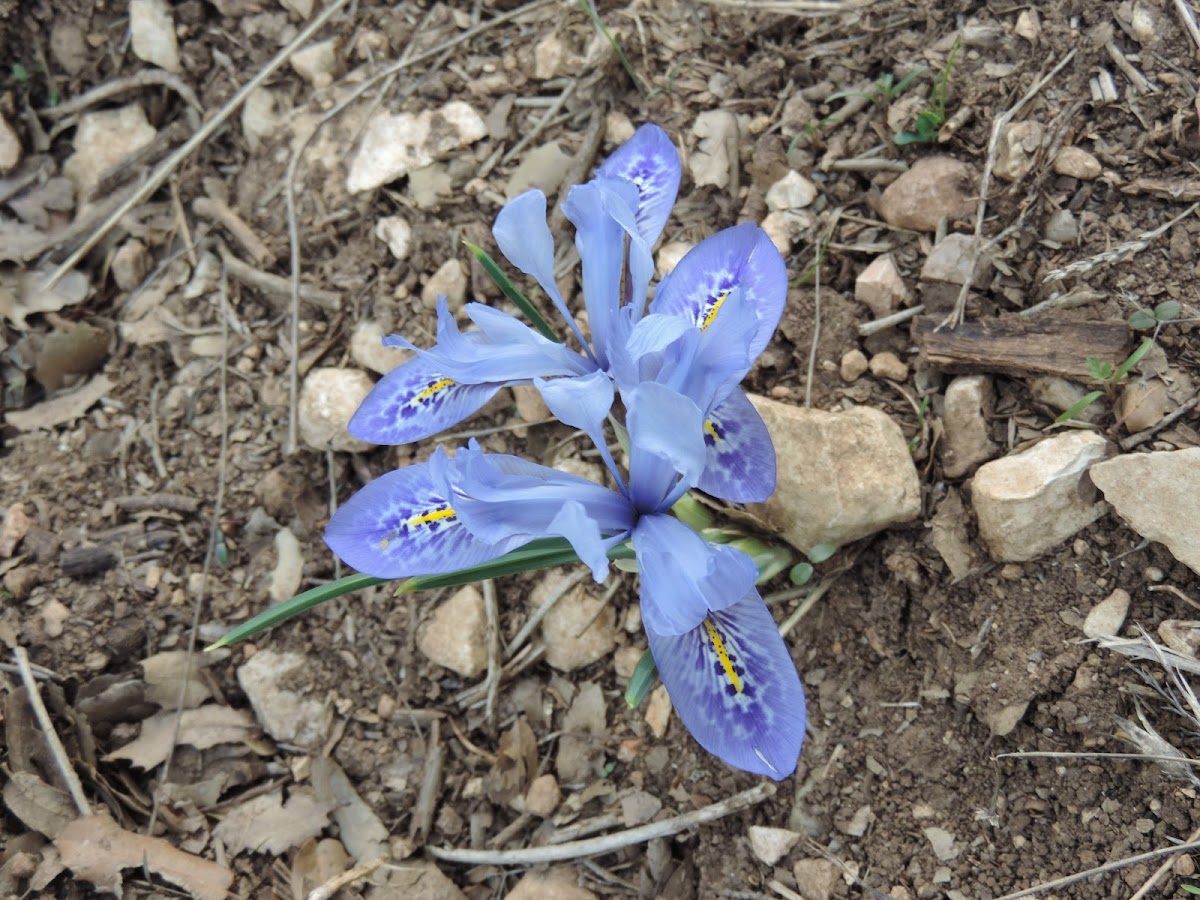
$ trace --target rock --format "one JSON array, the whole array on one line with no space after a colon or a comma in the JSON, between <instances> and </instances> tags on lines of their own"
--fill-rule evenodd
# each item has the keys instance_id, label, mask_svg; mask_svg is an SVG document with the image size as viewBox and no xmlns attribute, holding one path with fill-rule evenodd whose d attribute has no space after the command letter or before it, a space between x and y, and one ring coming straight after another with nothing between
<instances>
[{"instance_id":1,"label":"rock","mask_svg":"<svg viewBox=\"0 0 1200 900\"><path fill-rule=\"evenodd\" d=\"M726 110L716 109L703 111L696 118L691 131L700 139L698 146L688 157L688 164L696 187L711 185L723 190L729 186L731 175L738 164L737 154L739 131L736 115Z\"/></svg>"},{"instance_id":2,"label":"rock","mask_svg":"<svg viewBox=\"0 0 1200 900\"><path fill-rule=\"evenodd\" d=\"M955 835L942 828L934 826L924 828L924 833L931 846L935 856L941 862L951 861L959 856L962 848L955 844Z\"/></svg>"},{"instance_id":3,"label":"rock","mask_svg":"<svg viewBox=\"0 0 1200 900\"><path fill-rule=\"evenodd\" d=\"M313 0L280 0L280 3L283 7L297 16L302 20L306 20L310 17L313 7Z\"/></svg>"},{"instance_id":4,"label":"rock","mask_svg":"<svg viewBox=\"0 0 1200 900\"><path fill-rule=\"evenodd\" d=\"M1035 400L1059 412L1072 408L1088 391L1079 384L1057 376L1041 376L1028 381L1031 394ZM1104 412L1105 402L1102 397L1074 417L1085 422L1096 422Z\"/></svg>"},{"instance_id":5,"label":"rock","mask_svg":"<svg viewBox=\"0 0 1200 900\"><path fill-rule=\"evenodd\" d=\"M299 673L312 666L307 657L298 653L260 649L246 662L237 668L237 679L265 732L278 741L311 749L319 747L327 737L333 714L332 708L321 699L294 690L307 682Z\"/></svg>"},{"instance_id":6,"label":"rock","mask_svg":"<svg viewBox=\"0 0 1200 900\"><path fill-rule=\"evenodd\" d=\"M791 253L794 239L802 233L809 223L808 219L791 212L771 212L764 217L760 225L780 254L786 257Z\"/></svg>"},{"instance_id":7,"label":"rock","mask_svg":"<svg viewBox=\"0 0 1200 900\"><path fill-rule=\"evenodd\" d=\"M767 866L773 866L786 855L799 842L801 835L796 832L781 828L751 825L748 832L750 847L755 856Z\"/></svg>"},{"instance_id":8,"label":"rock","mask_svg":"<svg viewBox=\"0 0 1200 900\"><path fill-rule=\"evenodd\" d=\"M1159 625L1157 630L1160 640L1169 648L1183 655L1195 657L1200 656L1200 621L1190 620L1166 619Z\"/></svg>"},{"instance_id":9,"label":"rock","mask_svg":"<svg viewBox=\"0 0 1200 900\"><path fill-rule=\"evenodd\" d=\"M1033 168L1037 152L1040 148L1044 135L1043 125L1035 120L1011 122L1004 130L999 141L994 169L996 176L1011 181L1017 181L1026 176Z\"/></svg>"},{"instance_id":10,"label":"rock","mask_svg":"<svg viewBox=\"0 0 1200 900\"><path fill-rule=\"evenodd\" d=\"M465 302L468 286L467 275L464 267L458 259L450 259L445 261L425 283L421 292L422 301L429 310L435 309L438 296L446 296L451 312L460 310Z\"/></svg>"},{"instance_id":11,"label":"rock","mask_svg":"<svg viewBox=\"0 0 1200 900\"><path fill-rule=\"evenodd\" d=\"M304 560L300 542L289 528L281 528L275 535L274 541L277 561L270 577L268 594L274 603L280 603L295 595L298 591L301 580Z\"/></svg>"},{"instance_id":12,"label":"rock","mask_svg":"<svg viewBox=\"0 0 1200 900\"><path fill-rule=\"evenodd\" d=\"M1083 631L1088 638L1112 637L1118 635L1130 608L1131 596L1127 591L1118 588L1090 610L1083 624Z\"/></svg>"},{"instance_id":13,"label":"rock","mask_svg":"<svg viewBox=\"0 0 1200 900\"><path fill-rule=\"evenodd\" d=\"M529 423L543 421L552 416L549 409L537 388L532 384L513 385L510 389L513 396L517 414L521 421Z\"/></svg>"},{"instance_id":14,"label":"rock","mask_svg":"<svg viewBox=\"0 0 1200 900\"><path fill-rule=\"evenodd\" d=\"M819 858L801 860L794 864L793 873L798 891L805 900L830 900L840 880L840 873L837 866L831 861Z\"/></svg>"},{"instance_id":15,"label":"rock","mask_svg":"<svg viewBox=\"0 0 1200 900\"><path fill-rule=\"evenodd\" d=\"M678 241L665 244L658 250L656 265L657 274L660 279L671 273L682 259L692 248L694 244L684 241Z\"/></svg>"},{"instance_id":16,"label":"rock","mask_svg":"<svg viewBox=\"0 0 1200 900\"><path fill-rule=\"evenodd\" d=\"M580 688L563 718L562 729L556 761L556 768L559 782L570 785L589 782L596 776L598 764L604 757L604 740L607 736L605 701L600 687L593 682L585 682Z\"/></svg>"},{"instance_id":17,"label":"rock","mask_svg":"<svg viewBox=\"0 0 1200 900\"><path fill-rule=\"evenodd\" d=\"M131 291L138 286L150 271L152 261L144 244L136 238L131 238L122 244L112 258L110 272L117 287L123 291Z\"/></svg>"},{"instance_id":18,"label":"rock","mask_svg":"<svg viewBox=\"0 0 1200 900\"><path fill-rule=\"evenodd\" d=\"M650 821L662 808L662 802L656 797L646 791L636 790L624 796L621 801L623 823L626 828L635 827Z\"/></svg>"},{"instance_id":19,"label":"rock","mask_svg":"<svg viewBox=\"0 0 1200 900\"><path fill-rule=\"evenodd\" d=\"M64 173L74 184L79 197L89 196L104 173L152 141L158 132L150 125L141 106L137 104L130 104L122 107L85 113L81 116L74 138L75 151L64 164Z\"/></svg>"},{"instance_id":20,"label":"rock","mask_svg":"<svg viewBox=\"0 0 1200 900\"><path fill-rule=\"evenodd\" d=\"M1074 215L1069 209L1061 209L1051 214L1047 221L1044 232L1046 239L1063 245L1074 244L1078 238L1078 225Z\"/></svg>"},{"instance_id":21,"label":"rock","mask_svg":"<svg viewBox=\"0 0 1200 900\"><path fill-rule=\"evenodd\" d=\"M170 7L164 0L129 0L130 27L133 53L140 59L151 64L172 72L179 72L181 68L174 23Z\"/></svg>"},{"instance_id":22,"label":"rock","mask_svg":"<svg viewBox=\"0 0 1200 900\"><path fill-rule=\"evenodd\" d=\"M1058 152L1054 161L1053 167L1056 174L1072 177L1082 180L1094 180L1102 175L1102 166L1096 157L1081 148L1074 146L1064 146Z\"/></svg>"},{"instance_id":23,"label":"rock","mask_svg":"<svg viewBox=\"0 0 1200 900\"><path fill-rule=\"evenodd\" d=\"M442 198L452 193L452 180L447 167L444 163L436 162L408 173L408 192L419 209L435 209L440 205Z\"/></svg>"},{"instance_id":24,"label":"rock","mask_svg":"<svg viewBox=\"0 0 1200 900\"><path fill-rule=\"evenodd\" d=\"M785 211L807 207L816 199L818 191L814 184L794 170L789 170L785 176L773 184L766 192L766 203L769 211Z\"/></svg>"},{"instance_id":25,"label":"rock","mask_svg":"<svg viewBox=\"0 0 1200 900\"><path fill-rule=\"evenodd\" d=\"M1132 382L1123 387L1116 406L1116 415L1129 433L1135 433L1149 428L1157 424L1172 408L1167 386L1161 380Z\"/></svg>"},{"instance_id":26,"label":"rock","mask_svg":"<svg viewBox=\"0 0 1200 900\"><path fill-rule=\"evenodd\" d=\"M87 64L92 52L88 45L83 29L74 21L69 21L64 17L56 17L51 27L50 38L50 50L52 58L69 76L77 76Z\"/></svg>"},{"instance_id":27,"label":"rock","mask_svg":"<svg viewBox=\"0 0 1200 900\"><path fill-rule=\"evenodd\" d=\"M483 138L487 133L484 121L474 109L462 101L451 101L435 111L428 110L417 113L383 114L372 119L349 168L347 189L354 193L379 187L447 156L456 150Z\"/></svg>"},{"instance_id":28,"label":"rock","mask_svg":"<svg viewBox=\"0 0 1200 900\"><path fill-rule=\"evenodd\" d=\"M566 56L566 48L563 42L553 30L535 44L533 55L534 59L534 78L544 80L556 77L559 73Z\"/></svg>"},{"instance_id":29,"label":"rock","mask_svg":"<svg viewBox=\"0 0 1200 900\"><path fill-rule=\"evenodd\" d=\"M908 367L896 354L889 351L884 351L873 356L870 361L869 366L872 375L878 378L884 378L902 382L907 380L909 373Z\"/></svg>"},{"instance_id":30,"label":"rock","mask_svg":"<svg viewBox=\"0 0 1200 900\"><path fill-rule=\"evenodd\" d=\"M378 323L368 319L360 319L353 329L350 340L350 358L358 365L377 374L384 375L406 362L413 356L413 352L403 348L384 346L382 342L384 335L383 330Z\"/></svg>"},{"instance_id":31,"label":"rock","mask_svg":"<svg viewBox=\"0 0 1200 900\"><path fill-rule=\"evenodd\" d=\"M961 579L972 571L976 564L975 554L967 532L968 516L959 491L951 487L938 507L931 522L930 541L949 569L952 579Z\"/></svg>"},{"instance_id":32,"label":"rock","mask_svg":"<svg viewBox=\"0 0 1200 900\"><path fill-rule=\"evenodd\" d=\"M382 882L376 877L377 887L372 888L364 895L373 900L390 900L397 897L406 900L467 900L467 896L433 862L416 862L411 858L400 865L388 866ZM402 857L396 856L397 861Z\"/></svg>"},{"instance_id":33,"label":"rock","mask_svg":"<svg viewBox=\"0 0 1200 900\"><path fill-rule=\"evenodd\" d=\"M1108 446L1102 436L1089 432L1072 432L1049 437L1027 450L987 463L980 467L972 482L972 501L981 534L996 559L1002 561L1025 561L1037 558L1101 516L1107 507L1083 477L1091 465L1107 456Z\"/></svg>"},{"instance_id":34,"label":"rock","mask_svg":"<svg viewBox=\"0 0 1200 900\"><path fill-rule=\"evenodd\" d=\"M936 231L939 221L944 218L950 220L966 217L975 212L978 189L973 172L969 166L950 157L934 156L921 159L886 188L880 199L880 213L886 222L896 227L928 232Z\"/></svg>"},{"instance_id":35,"label":"rock","mask_svg":"<svg viewBox=\"0 0 1200 900\"><path fill-rule=\"evenodd\" d=\"M1038 42L1041 32L1040 22L1036 10L1027 9L1019 12L1013 31L1019 36L1034 44Z\"/></svg>"},{"instance_id":36,"label":"rock","mask_svg":"<svg viewBox=\"0 0 1200 900\"><path fill-rule=\"evenodd\" d=\"M469 584L464 586L437 607L430 619L422 624L418 632L417 645L422 654L437 665L450 669L465 678L473 678L487 669L486 631L486 614L483 596L477 587Z\"/></svg>"},{"instance_id":37,"label":"rock","mask_svg":"<svg viewBox=\"0 0 1200 900\"><path fill-rule=\"evenodd\" d=\"M615 613L611 605L604 604L600 596L593 593L586 584L581 583L570 589L543 618L541 625L542 638L546 646L546 661L559 671L568 672L592 664L611 653L616 643ZM531 592L529 600L531 608L536 609L553 593L559 591L566 576L558 571L546 576Z\"/></svg>"},{"instance_id":38,"label":"rock","mask_svg":"<svg viewBox=\"0 0 1200 900\"><path fill-rule=\"evenodd\" d=\"M526 153L509 179L505 191L508 200L532 188L541 189L546 195L551 196L558 190L566 176L573 157L562 150L557 141L552 141Z\"/></svg>"},{"instance_id":39,"label":"rock","mask_svg":"<svg viewBox=\"0 0 1200 900\"><path fill-rule=\"evenodd\" d=\"M930 252L922 268L920 276L922 281L963 285L969 277L973 286L980 287L985 284L991 270L991 258L985 253L975 253L975 238L971 235L954 233L946 235Z\"/></svg>"},{"instance_id":40,"label":"rock","mask_svg":"<svg viewBox=\"0 0 1200 900\"><path fill-rule=\"evenodd\" d=\"M857 276L855 283L855 298L868 307L876 318L882 318L894 312L908 302L910 295L891 254L886 254L876 258Z\"/></svg>"},{"instance_id":41,"label":"rock","mask_svg":"<svg viewBox=\"0 0 1200 900\"><path fill-rule=\"evenodd\" d=\"M23 154L23 148L19 136L4 116L0 114L0 174L6 174L16 168L20 162Z\"/></svg>"},{"instance_id":42,"label":"rock","mask_svg":"<svg viewBox=\"0 0 1200 900\"><path fill-rule=\"evenodd\" d=\"M751 397L778 447L788 449L778 457L777 491L768 502L753 507L772 529L805 553L815 545L825 543L840 546L920 515L920 481L905 439L898 425L882 411L860 406L836 413L799 407L759 397Z\"/></svg>"},{"instance_id":43,"label":"rock","mask_svg":"<svg viewBox=\"0 0 1200 900\"><path fill-rule=\"evenodd\" d=\"M853 815L847 820L835 820L835 826L845 834L851 837L862 837L875 819L872 809L868 803L858 807Z\"/></svg>"},{"instance_id":44,"label":"rock","mask_svg":"<svg viewBox=\"0 0 1200 900\"><path fill-rule=\"evenodd\" d=\"M51 598L41 607L40 612L46 636L50 638L56 638L62 635L65 629L65 623L71 619L71 610L57 598Z\"/></svg>"},{"instance_id":45,"label":"rock","mask_svg":"<svg viewBox=\"0 0 1200 900\"><path fill-rule=\"evenodd\" d=\"M544 818L553 814L559 805L562 795L557 780L553 774L546 773L534 779L525 795L525 810L530 813Z\"/></svg>"},{"instance_id":46,"label":"rock","mask_svg":"<svg viewBox=\"0 0 1200 900\"><path fill-rule=\"evenodd\" d=\"M669 723L673 705L665 686L660 684L652 690L647 700L644 720L656 738L661 739L665 736Z\"/></svg>"},{"instance_id":47,"label":"rock","mask_svg":"<svg viewBox=\"0 0 1200 900\"><path fill-rule=\"evenodd\" d=\"M350 435L346 428L351 418L375 384L366 373L355 369L326 367L312 369L303 381L298 402L298 425L302 441L311 448L322 452L329 449L339 452L363 452L373 446Z\"/></svg>"},{"instance_id":48,"label":"rock","mask_svg":"<svg viewBox=\"0 0 1200 900\"><path fill-rule=\"evenodd\" d=\"M1105 498L1132 529L1146 539L1163 543L1175 558L1200 575L1200 447L1181 450L1122 455L1094 466L1091 471L1092 481L1103 491Z\"/></svg>"},{"instance_id":49,"label":"rock","mask_svg":"<svg viewBox=\"0 0 1200 900\"><path fill-rule=\"evenodd\" d=\"M278 98L274 92L265 88L259 88L248 95L241 111L241 122L243 134L250 149L255 152L267 141L271 139L286 123L286 117L281 115L278 110Z\"/></svg>"},{"instance_id":50,"label":"rock","mask_svg":"<svg viewBox=\"0 0 1200 900\"><path fill-rule=\"evenodd\" d=\"M389 216L378 219L374 229L375 236L387 244L390 252L396 260L402 261L406 259L411 251L412 233L410 224L403 216Z\"/></svg>"},{"instance_id":51,"label":"rock","mask_svg":"<svg viewBox=\"0 0 1200 900\"><path fill-rule=\"evenodd\" d=\"M337 63L337 53L338 39L331 38L310 44L295 52L290 59L291 66L301 77L316 89L320 90L332 84Z\"/></svg>"},{"instance_id":52,"label":"rock","mask_svg":"<svg viewBox=\"0 0 1200 900\"><path fill-rule=\"evenodd\" d=\"M1021 721L1029 707L1029 701L1024 700L1012 703L996 709L989 709L983 714L982 718L994 737L1003 737L1011 733Z\"/></svg>"},{"instance_id":53,"label":"rock","mask_svg":"<svg viewBox=\"0 0 1200 900\"><path fill-rule=\"evenodd\" d=\"M507 895L507 900L597 900L597 895L587 889L577 885L574 870L566 868L558 868L543 872L536 871L525 874Z\"/></svg>"},{"instance_id":54,"label":"rock","mask_svg":"<svg viewBox=\"0 0 1200 900\"><path fill-rule=\"evenodd\" d=\"M840 378L848 383L855 381L868 370L869 364L865 354L860 350L856 348L848 351L841 358L839 369Z\"/></svg>"},{"instance_id":55,"label":"rock","mask_svg":"<svg viewBox=\"0 0 1200 900\"><path fill-rule=\"evenodd\" d=\"M979 465L995 456L1000 448L991 440L988 419L992 406L992 378L984 375L956 377L946 389L943 420L944 428L944 440L942 444L943 473L950 478L958 478L968 474Z\"/></svg>"}]
</instances>

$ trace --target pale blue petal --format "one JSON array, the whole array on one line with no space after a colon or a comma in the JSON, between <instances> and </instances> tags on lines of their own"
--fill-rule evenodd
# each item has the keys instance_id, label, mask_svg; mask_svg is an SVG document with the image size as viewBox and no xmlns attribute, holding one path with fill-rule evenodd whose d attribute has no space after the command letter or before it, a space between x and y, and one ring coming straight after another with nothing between
<instances>
[{"instance_id":1,"label":"pale blue petal","mask_svg":"<svg viewBox=\"0 0 1200 900\"><path fill-rule=\"evenodd\" d=\"M627 410L626 422L630 441L629 490L632 501L639 512L652 513L667 509L684 493L696 484L705 466L707 453L703 435L703 413L691 400L660 384L647 381L625 395Z\"/></svg>"},{"instance_id":2,"label":"pale blue petal","mask_svg":"<svg viewBox=\"0 0 1200 900\"><path fill-rule=\"evenodd\" d=\"M634 322L643 315L649 284L654 272L654 263L650 245L641 234L635 208L638 201L638 195L633 185L625 181L597 176L590 184L600 191L604 208L625 233L625 267L621 303L629 307Z\"/></svg>"},{"instance_id":3,"label":"pale blue petal","mask_svg":"<svg viewBox=\"0 0 1200 900\"><path fill-rule=\"evenodd\" d=\"M597 170L597 175L622 178L636 185L639 193L636 215L638 228L647 245L652 247L662 233L676 198L681 176L681 166L678 152L667 133L657 125L645 124L638 128L632 137L612 154Z\"/></svg>"},{"instance_id":4,"label":"pale blue petal","mask_svg":"<svg viewBox=\"0 0 1200 900\"><path fill-rule=\"evenodd\" d=\"M736 388L707 416L704 427L707 450L706 465L697 485L700 490L727 501L741 503L764 502L774 492L776 481L776 454L770 435L760 415L741 389Z\"/></svg>"},{"instance_id":5,"label":"pale blue petal","mask_svg":"<svg viewBox=\"0 0 1200 900\"><path fill-rule=\"evenodd\" d=\"M661 678L685 727L704 749L736 768L780 780L794 773L805 735L806 713L805 698L796 668L771 616L757 592L752 590L740 601L719 612L711 613L699 627L681 635L662 635L646 627L650 648Z\"/></svg>"},{"instance_id":6,"label":"pale blue petal","mask_svg":"<svg viewBox=\"0 0 1200 900\"><path fill-rule=\"evenodd\" d=\"M587 375L567 378L545 379L535 379L534 383L552 414L566 425L582 430L592 441L617 483L624 490L624 481L613 457L607 446L604 424L613 404L614 392L612 381L605 372L598 370Z\"/></svg>"},{"instance_id":7,"label":"pale blue petal","mask_svg":"<svg viewBox=\"0 0 1200 900\"><path fill-rule=\"evenodd\" d=\"M477 412L503 386L498 384L461 384L431 369L424 359L417 357L391 371L377 383L355 413L348 425L349 432L361 440L378 444L403 444L429 437L457 424Z\"/></svg>"}]
</instances>

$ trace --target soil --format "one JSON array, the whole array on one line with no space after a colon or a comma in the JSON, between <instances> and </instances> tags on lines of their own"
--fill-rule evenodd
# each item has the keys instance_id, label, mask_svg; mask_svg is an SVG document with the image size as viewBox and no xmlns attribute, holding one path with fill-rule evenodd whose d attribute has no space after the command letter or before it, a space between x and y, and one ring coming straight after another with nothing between
<instances>
[{"instance_id":1,"label":"soil","mask_svg":"<svg viewBox=\"0 0 1200 900\"><path fill-rule=\"evenodd\" d=\"M748 387L781 399L831 408L852 402L887 410L913 439L925 497L921 518L846 548L816 569L831 586L788 639L809 695L809 732L798 770L764 803L676 837L560 865L569 881L602 896L679 898L828 896L991 898L1190 838L1200 825L1195 785L1143 759L1008 757L1014 751L1130 753L1116 718L1145 716L1179 751L1196 755L1196 737L1153 689L1163 673L1082 641L1081 618L1117 587L1130 593L1129 633L1195 614L1179 595L1196 594L1195 574L1109 514L1034 562L992 565L966 516L976 565L956 580L931 541L930 520L949 495L967 496L963 479L946 479L935 447L943 375L931 369L898 389L869 376L847 385L837 363L850 348L914 358L907 324L865 339L856 331L872 314L853 298L856 274L887 248L914 291L931 236L887 227L876 210L894 171L838 169L837 160L952 155L983 173L992 125L1068 52L1076 54L1018 116L1042 122L1047 137L1025 178L992 181L984 230L1001 265L966 307L968 319L1011 315L1068 289L1089 290L1087 305L1056 314L1078 321L1114 321L1171 298L1194 318L1197 220L1191 216L1119 259L1093 259L1172 220L1195 198L1197 46L1168 0L1053 0L1035 7L961 0L878 3L828 18L760 10L755 3L644 3L600 2L598 12L649 90L640 93L578 4L551 1L456 45L365 96L321 134L298 174L296 215L303 283L339 294L340 310L302 304L298 348L302 367L349 365L349 334L364 319L422 342L433 329L420 289L447 258L469 264L471 296L498 297L461 242L492 247L489 228L523 153L552 140L574 156L605 123L657 121L691 158L697 114L723 108L740 117L737 184L697 187L687 175L664 239L689 241L766 212L765 190L793 167L820 187L810 222L786 259L794 279L787 314ZM297 121L321 115L367 74L516 7L507 0L462 5L357 1L322 29L339 47L331 86L315 88L286 65L267 81L285 110L272 134L250 141L236 115L82 260L87 299L0 330L7 410L36 409L48 395L29 367L38 340L82 322L112 336L95 370L113 384L87 412L42 431L3 430L0 502L23 507L30 525L4 569L0 635L54 675L43 690L93 809L107 809L128 832L146 832L155 795L162 801L153 834L234 870L237 896L295 896L313 849L228 853L211 831L241 801L271 789L303 787L314 758L330 755L387 830L398 866L429 860L424 847L482 847L508 827L504 848L524 847L572 821L616 811L610 829L624 826L622 800L649 793L667 819L756 785L702 752L676 720L656 738L640 710L627 710L613 656L645 644L639 629L619 629L616 653L564 676L539 660L502 686L495 721L455 699L472 680L430 663L417 648L416 632L447 592L395 598L379 587L328 604L204 660L203 682L222 705L250 709L235 671L258 650L295 651L306 661L287 688L323 703L332 724L315 749L250 738L225 755L223 788L203 799L162 792L163 770L110 757L164 701L86 713L84 699L142 675L140 660L188 646L197 598L201 645L268 606L277 522L300 539L305 588L341 574L320 538L333 495L342 501L366 480L429 453L435 443L357 453L288 452L288 300L230 279L226 318L214 280L186 301L179 292L220 236L244 260L244 247L192 211L197 197L223 199L266 246L254 268L289 275L286 169ZM131 52L125 4L20 0L0 6L0 110L47 172L61 172L74 131L39 110L148 67ZM210 117L304 25L274 0L185 0L172 6L182 59L180 76ZM406 180L351 196L344 180L362 125L377 109L421 111L458 98L485 116L491 133L442 162L447 188L419 203ZM519 717L533 730L537 763L516 780L555 770L571 700L598 686L607 722L589 778L567 783L556 819L523 818L489 777ZM957 41L946 110L966 117L942 144L895 146L885 103L868 101L842 121L831 95L928 66L901 95L926 98ZM131 339L128 310L137 299L113 281L113 254L132 237L147 247L151 273L138 295L159 286L174 319L158 337ZM548 461L571 435L557 424L525 428L508 393L468 424L492 448ZM1054 421L1021 377L998 377L993 438L1010 449L1038 438ZM100 104L140 101L154 127L187 135L197 123L177 91L151 84ZM1129 897L1163 862L1159 857L1053 890L1046 897ZM522 869L439 863L442 872L471 898L506 896ZM16 749L18 673L6 669L5 774L32 753L46 782L59 783L43 750ZM0 861L26 851L39 863L52 851L18 816L6 789ZM498 581L501 638L509 641L526 620L533 575ZM1165 327L1157 339L1170 366L1200 378L1195 324ZM751 853L750 825L791 828L804 838L772 867ZM1085 146L1105 170L1090 182L1054 173L1054 146ZM401 213L412 223L412 254L400 263L372 232L379 217ZM168 781L199 784L216 770L215 751L180 747ZM1146 445L1169 450L1198 444L1195 410ZM818 290L806 274L825 239L815 376L806 382ZM1187 855L1174 860L1153 895L1180 896L1195 867ZM1081 226L1074 245L1044 239L1046 220L1068 208ZM65 870L34 894L79 898L92 889ZM127 869L126 896L161 896L171 883ZM798 883L815 859L836 861L831 886ZM637 601L630 578L609 601L622 624ZM418 799L436 753L442 761L425 824ZM1111 44L1156 88L1134 89L1108 49ZM1089 82L1111 71L1120 97L1098 101ZM565 60L546 78L534 68L555 40ZM221 559L205 566L213 516L222 531ZM1043 282L1049 272L1092 259L1062 282ZM1126 434L1106 410L1098 427L1114 440ZM551 111L527 149L499 161ZM1022 13L1035 12L1038 34L1017 34ZM615 145L604 135L584 174ZM365 877L344 888L341 897L370 891ZM59 263L75 245L64 242L48 252ZM127 174L142 177L155 161L139 160ZM921 417L907 396L932 398ZM29 890L28 872L4 890Z\"/></svg>"}]
</instances>

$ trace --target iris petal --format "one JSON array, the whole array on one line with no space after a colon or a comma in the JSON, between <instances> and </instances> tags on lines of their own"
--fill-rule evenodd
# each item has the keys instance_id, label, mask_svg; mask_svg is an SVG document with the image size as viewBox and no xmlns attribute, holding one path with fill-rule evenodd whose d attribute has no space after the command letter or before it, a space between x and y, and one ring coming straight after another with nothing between
<instances>
[{"instance_id":1,"label":"iris petal","mask_svg":"<svg viewBox=\"0 0 1200 900\"><path fill-rule=\"evenodd\" d=\"M739 769L780 780L794 773L805 733L806 714L804 693L795 666L771 616L757 592L753 590L735 604L711 614L697 627L682 635L661 635L646 627L650 646L660 676L684 725L704 749Z\"/></svg>"},{"instance_id":2,"label":"iris petal","mask_svg":"<svg viewBox=\"0 0 1200 900\"><path fill-rule=\"evenodd\" d=\"M392 370L375 385L349 422L348 429L356 438L376 444L403 444L429 437L457 424L477 412L503 386L499 384L461 384L431 368L424 359L416 358Z\"/></svg>"},{"instance_id":3,"label":"iris petal","mask_svg":"<svg viewBox=\"0 0 1200 900\"><path fill-rule=\"evenodd\" d=\"M648 246L652 247L662 233L676 198L681 176L681 165L678 152L667 133L658 125L644 124L598 168L597 175L620 178L635 184L639 195L636 212L638 230Z\"/></svg>"},{"instance_id":4,"label":"iris petal","mask_svg":"<svg viewBox=\"0 0 1200 900\"><path fill-rule=\"evenodd\" d=\"M667 387L653 382L644 382L626 395L629 442L629 493L634 506L639 512L652 513L667 509L684 493L696 484L705 466L706 450L703 437L703 413L692 401Z\"/></svg>"},{"instance_id":5,"label":"iris petal","mask_svg":"<svg viewBox=\"0 0 1200 900\"><path fill-rule=\"evenodd\" d=\"M760 415L739 387L733 390L707 417L704 425L707 454L705 468L697 484L698 488L714 496L731 502L744 503L765 502L774 491L776 482L776 454L770 435Z\"/></svg>"}]
</instances>

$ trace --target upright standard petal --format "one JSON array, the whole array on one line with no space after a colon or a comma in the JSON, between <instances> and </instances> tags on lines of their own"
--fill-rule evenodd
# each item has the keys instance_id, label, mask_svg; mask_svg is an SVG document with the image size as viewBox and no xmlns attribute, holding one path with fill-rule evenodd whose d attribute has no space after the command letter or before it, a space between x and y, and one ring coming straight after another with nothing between
<instances>
[{"instance_id":1,"label":"upright standard petal","mask_svg":"<svg viewBox=\"0 0 1200 900\"><path fill-rule=\"evenodd\" d=\"M545 379L535 379L534 384L553 415L568 426L582 430L592 441L621 490L625 491L625 484L615 460L608 448L604 430L604 424L613 404L615 394L612 381L606 372L598 370L587 375L567 378Z\"/></svg>"},{"instance_id":2,"label":"upright standard petal","mask_svg":"<svg viewBox=\"0 0 1200 900\"><path fill-rule=\"evenodd\" d=\"M638 190L639 197L636 209L636 220L639 231L648 246L652 247L662 233L677 195L681 176L681 165L678 152L667 133L657 125L644 124L598 168L597 175L621 178L632 183Z\"/></svg>"},{"instance_id":3,"label":"upright standard petal","mask_svg":"<svg viewBox=\"0 0 1200 900\"><path fill-rule=\"evenodd\" d=\"M733 290L741 286L745 301L755 310L758 326L750 345L752 360L765 349L777 325L787 299L787 279L786 266L779 252L762 229L749 222L724 230L704 240L685 255L670 275L660 284L651 308L652 313L684 315L702 329L707 329L721 312L723 304Z\"/></svg>"},{"instance_id":4,"label":"upright standard petal","mask_svg":"<svg viewBox=\"0 0 1200 900\"><path fill-rule=\"evenodd\" d=\"M375 385L349 422L348 429L356 438L376 444L403 444L429 437L457 424L475 413L502 388L502 384L462 384L430 367L426 360L418 357L392 370Z\"/></svg>"},{"instance_id":5,"label":"upright standard petal","mask_svg":"<svg viewBox=\"0 0 1200 900\"><path fill-rule=\"evenodd\" d=\"M696 484L705 466L706 450L703 435L703 413L692 401L667 387L653 382L644 382L624 396L627 407L626 423L629 435L629 496L637 512L649 514L666 510L684 493Z\"/></svg>"},{"instance_id":6,"label":"upright standard petal","mask_svg":"<svg viewBox=\"0 0 1200 900\"><path fill-rule=\"evenodd\" d=\"M776 454L771 437L760 415L741 389L737 387L709 413L704 424L707 453L705 467L696 486L710 495L732 502L743 503L765 502L774 491L776 483Z\"/></svg>"},{"instance_id":7,"label":"upright standard petal","mask_svg":"<svg viewBox=\"0 0 1200 900\"><path fill-rule=\"evenodd\" d=\"M451 504L446 484L437 475L437 461L444 461L444 453L440 459L390 472L367 484L336 511L325 531L324 538L329 547L346 563L361 572L380 578L394 578L445 573L480 564L503 554L508 549L478 538L467 530Z\"/></svg>"},{"instance_id":8,"label":"upright standard petal","mask_svg":"<svg viewBox=\"0 0 1200 900\"><path fill-rule=\"evenodd\" d=\"M684 725L704 749L739 769L781 780L794 772L805 734L806 715L804 694L796 668L771 616L757 592L753 590L741 600L719 612L710 613L697 628L681 635L662 635L646 627L650 648L660 676Z\"/></svg>"}]
</instances>

